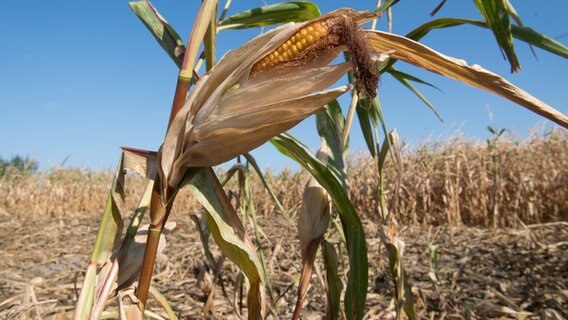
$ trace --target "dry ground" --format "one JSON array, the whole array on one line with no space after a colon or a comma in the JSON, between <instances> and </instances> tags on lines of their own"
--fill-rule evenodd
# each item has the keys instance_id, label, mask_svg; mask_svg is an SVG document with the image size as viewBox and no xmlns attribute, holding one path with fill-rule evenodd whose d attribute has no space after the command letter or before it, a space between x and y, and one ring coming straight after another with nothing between
<instances>
[{"instance_id":1,"label":"dry ground","mask_svg":"<svg viewBox=\"0 0 568 320\"><path fill-rule=\"evenodd\" d=\"M402 230L402 238L406 243L405 257L407 269L416 299L416 307L422 319L469 319L503 318L568 319L568 224L559 222L532 226L522 229L487 230L467 228L435 227L415 227ZM98 221L96 215L59 218L40 216L32 218L24 214L0 212L0 319L68 319L72 317L72 310L95 237ZM179 226L169 239L169 244L157 267L155 283L159 290L169 298L176 312L184 319L202 318L204 298L193 272L194 266L204 259L198 236L188 214L179 213L174 217ZM274 216L271 220L261 219L262 230L271 240L264 238L262 243L268 262L276 301L275 308L282 319L290 317L296 290L300 264L298 243L295 239L295 227ZM393 315L392 292L384 254L381 248L376 225L368 219L365 223L369 245L370 277L367 314L367 319L388 319ZM238 271L231 263L225 262L222 275L222 284L215 297L213 312L215 318L223 319L232 314L234 284ZM324 301L319 279L315 274L304 311L304 319L319 319L323 316ZM431 279L427 249L429 244L439 245L439 266L436 272L439 282L435 285Z\"/></svg>"},{"instance_id":2,"label":"dry ground","mask_svg":"<svg viewBox=\"0 0 568 320\"><path fill-rule=\"evenodd\" d=\"M500 318L567 319L568 315L568 178L568 136L565 131L552 131L523 141L500 140L497 148L461 139L427 144L402 156L404 173L398 190L395 166L389 162L385 168L386 192L389 196L389 208L400 224L414 226L399 230L406 244L405 264L413 289L417 310L421 319L477 319ZM112 177L108 172L56 168L50 171L31 174L7 174L0 178L0 319L70 319L72 312L89 258ZM175 204L173 219L178 222L178 228L169 238L169 245L156 268L155 285L171 302L176 312L184 319L202 318L205 298L193 273L195 266L205 260L202 247L189 213L200 205L183 189ZM276 214L274 203L253 174L252 188L263 236L261 240L272 282L274 312L282 319L289 319L299 276L300 260L295 227ZM369 290L366 319L391 319L393 310L391 280L386 268L386 258L380 244L377 225L371 220L376 216L378 179L374 164L367 156L350 160L348 174L352 201L363 218L368 241L370 268ZM278 174L267 172L268 180L286 210L294 211L300 203L306 175L285 170ZM220 285L216 291L212 312L217 319L233 318L234 291L238 270L227 260L223 265ZM305 319L321 319L325 304L320 277L314 275L303 315ZM127 177L127 208L134 208L146 183L140 179ZM438 246L439 266L432 267L428 252L429 244ZM472 227L494 225L504 227L499 229L477 229ZM346 266L339 268L344 276Z\"/></svg>"}]
</instances>

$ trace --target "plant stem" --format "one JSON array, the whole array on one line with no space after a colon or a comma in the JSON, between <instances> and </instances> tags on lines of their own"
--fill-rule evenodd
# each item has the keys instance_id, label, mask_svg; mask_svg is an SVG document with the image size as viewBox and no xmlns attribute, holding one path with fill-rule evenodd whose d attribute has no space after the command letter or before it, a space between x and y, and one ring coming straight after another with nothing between
<instances>
[{"instance_id":1,"label":"plant stem","mask_svg":"<svg viewBox=\"0 0 568 320\"><path fill-rule=\"evenodd\" d=\"M143 263L141 269L138 288L137 287L136 294L139 299L139 308L143 313L147 301L160 237L171 210L176 194L169 186L163 203L162 198L162 184L160 180L160 176L157 174L154 180L154 187L152 194L150 208L150 216L151 222L145 249ZM184 62L180 71L171 110L168 127L170 127L175 117L185 102L189 88L191 84L191 78L184 77L184 70L192 70L182 68L187 64L184 56Z\"/></svg>"},{"instance_id":2,"label":"plant stem","mask_svg":"<svg viewBox=\"0 0 568 320\"><path fill-rule=\"evenodd\" d=\"M350 106L343 131L342 139L341 143L342 143L341 149L343 153L347 145L347 140L349 136L350 131L354 116L358 104L359 98L358 91L354 89L353 91L352 98Z\"/></svg>"},{"instance_id":3,"label":"plant stem","mask_svg":"<svg viewBox=\"0 0 568 320\"><path fill-rule=\"evenodd\" d=\"M139 299L138 307L140 311L144 312L148 297L160 236L171 212L172 207L177 193L174 187L168 186L164 189L159 175L157 173L154 182L154 188L152 194L150 208L150 216L151 222L147 239L142 267L141 268L139 283L136 294ZM194 73L194 66L198 45L203 39L204 34L200 34L195 24L190 35L181 67L178 75L178 79L168 123L168 130L177 114L184 104L186 100L188 91L190 87ZM216 9L209 11L208 10L212 5L216 7L216 1L207 0L203 2L197 17L202 17L204 12L211 13L211 17L205 19L215 21ZM214 41L215 27L215 23L209 23L210 34L214 34L208 39Z\"/></svg>"}]
</instances>

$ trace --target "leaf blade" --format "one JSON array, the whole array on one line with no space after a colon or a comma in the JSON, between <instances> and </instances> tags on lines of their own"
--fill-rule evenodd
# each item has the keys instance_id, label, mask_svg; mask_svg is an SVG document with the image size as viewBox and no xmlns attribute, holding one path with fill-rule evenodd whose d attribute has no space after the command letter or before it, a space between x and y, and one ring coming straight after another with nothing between
<instances>
[{"instance_id":1,"label":"leaf blade","mask_svg":"<svg viewBox=\"0 0 568 320\"><path fill-rule=\"evenodd\" d=\"M138 18L140 19L164 50L176 64L179 67L181 67L185 50L185 47L183 41L179 35L148 1L133 1L128 4Z\"/></svg>"},{"instance_id":2,"label":"leaf blade","mask_svg":"<svg viewBox=\"0 0 568 320\"><path fill-rule=\"evenodd\" d=\"M509 61L511 66L511 72L516 72L520 70L520 64L514 50L514 47L509 14L505 0L474 0L475 3L486 22L492 31L497 41L499 46L506 57Z\"/></svg>"},{"instance_id":3,"label":"leaf blade","mask_svg":"<svg viewBox=\"0 0 568 320\"><path fill-rule=\"evenodd\" d=\"M226 18L219 22L219 30L240 29L258 27L262 27L290 22L298 22L310 20L319 17L321 14L319 9L314 3L308 2L287 2L263 6L241 12Z\"/></svg>"},{"instance_id":4,"label":"leaf blade","mask_svg":"<svg viewBox=\"0 0 568 320\"><path fill-rule=\"evenodd\" d=\"M483 89L501 96L561 125L568 129L568 117L562 113L534 97L527 92L509 82L505 79L477 65L471 66L467 65L464 61L449 57L439 53L411 39L404 37L380 31L367 31L370 48L377 53L386 52L391 52L392 57L420 67L424 69L462 82L478 88Z\"/></svg>"},{"instance_id":5,"label":"leaf blade","mask_svg":"<svg viewBox=\"0 0 568 320\"><path fill-rule=\"evenodd\" d=\"M568 47L552 38L538 32L528 27L512 25L511 28L513 36L517 39L540 48L547 51L565 58L568 58ZM420 40L432 30L452 27L467 24L474 26L485 28L489 28L486 23L477 20L457 18L442 18L440 19L432 20L418 27L410 32L406 36L416 41Z\"/></svg>"},{"instance_id":6,"label":"leaf blade","mask_svg":"<svg viewBox=\"0 0 568 320\"><path fill-rule=\"evenodd\" d=\"M348 250L350 268L348 276L348 282L345 294L345 308L347 319L362 319L364 314L368 282L368 268L367 251L363 227L355 209L344 189L338 177L338 173L331 167L325 165L311 154L295 139L288 135L282 134L272 139L271 142L280 152L294 160L311 173L314 178L328 191L339 214L341 219L346 238Z\"/></svg>"}]
</instances>

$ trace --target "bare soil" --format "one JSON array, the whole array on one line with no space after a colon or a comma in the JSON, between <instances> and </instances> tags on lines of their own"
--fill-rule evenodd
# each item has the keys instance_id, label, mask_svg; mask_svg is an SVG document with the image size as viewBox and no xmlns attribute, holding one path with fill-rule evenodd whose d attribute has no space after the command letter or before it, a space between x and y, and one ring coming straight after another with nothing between
<instances>
[{"instance_id":1,"label":"bare soil","mask_svg":"<svg viewBox=\"0 0 568 320\"><path fill-rule=\"evenodd\" d=\"M412 285L420 319L484 319L493 318L516 319L568 319L568 222L558 222L529 226L519 229L500 229L496 230L446 227L416 227L402 228L400 236L405 242L405 267ZM70 319L95 238L99 221L97 216L72 216L57 218L36 216L32 219L24 214L0 212L0 319ZM179 224L168 240L168 246L158 262L155 272L155 285L170 301L173 308L181 319L202 319L206 297L198 285L194 270L197 265L205 261L199 237L188 214L177 214L173 218ZM300 265L299 247L295 227L276 216L260 220L263 234L262 243L273 287L273 312L283 319L290 318L295 299ZM370 264L366 319L390 319L394 316L393 291L385 254L378 235L378 226L371 221L365 220ZM234 319L233 306L239 307L246 302L233 292L239 278L238 269L228 261L224 261L220 283L215 291L210 318ZM320 279L316 271L302 314L304 319L319 319L325 316L325 300ZM438 268L431 264L428 253L428 245L438 245ZM150 308L162 315L156 303L151 303Z\"/></svg>"}]
</instances>

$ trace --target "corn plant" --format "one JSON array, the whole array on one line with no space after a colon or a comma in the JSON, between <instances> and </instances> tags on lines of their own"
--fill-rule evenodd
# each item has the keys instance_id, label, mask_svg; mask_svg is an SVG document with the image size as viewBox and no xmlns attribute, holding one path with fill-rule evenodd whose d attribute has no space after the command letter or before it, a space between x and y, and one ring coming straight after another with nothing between
<instances>
[{"instance_id":1,"label":"corn plant","mask_svg":"<svg viewBox=\"0 0 568 320\"><path fill-rule=\"evenodd\" d=\"M389 131L383 118L377 93L379 75L388 73L433 107L410 82L422 81L395 68L396 61L402 61L502 96L567 128L568 117L499 76L484 69L444 55L417 42L430 31L439 28L468 24L490 28L516 71L519 66L512 47L512 36L563 56L568 57L568 49L559 43L522 26L513 27L507 17L516 15L508 1L475 1L485 20L439 19L419 27L406 36L361 27L364 23L378 19L386 11L389 17L395 0L387 1L371 11L360 12L349 9L341 9L322 15L313 3L293 2L266 6L225 17L231 1L227 2L218 20L217 0L204 0L196 17L187 44L148 1L131 2L130 6L180 69L167 130L164 140L158 151L123 148L76 310L75 319L96 319L103 313L106 301L116 296L119 308L117 314L124 320L156 315L146 308L150 294L159 301L170 318L176 318L167 301L150 283L157 253L164 248L164 234L173 227L169 220L174 202L181 188L187 187L203 207L203 218L196 217L207 257L209 233L225 256L237 265L248 282L247 315L249 319L264 319L272 297L262 251L258 249L259 232L244 170L239 171L240 201L239 216L212 167L242 155L270 140L280 152L296 161L312 175L304 193L299 230L302 255L302 271L294 317L299 319L317 252L321 245L326 269L327 318L336 319L342 314L349 319L363 319L368 283L368 264L364 230L359 216L348 195L348 178L345 174L343 159L353 118L357 115L380 178L378 216L383 225L382 236L394 282L397 317L416 318L413 299L403 260L404 242L398 237L396 223L384 189L383 168L389 157L400 164L400 147L396 130ZM222 30L265 26L287 23L263 33L216 60L216 34ZM128 170L148 178L148 186L127 228L124 208L124 177ZM318 115L318 128L323 142L316 157L296 138L283 133L314 113ZM336 249L347 251L348 270L344 291L338 273L340 262ZM348 115L344 118L336 98L348 92L353 93ZM329 232L338 232L343 240L335 247L325 235ZM250 237L241 217L251 217L255 237ZM348 84L329 88L346 74L350 74ZM141 229L140 223L148 210L150 223L148 228ZM344 62L332 64L343 52L346 58ZM203 59L206 73L198 75ZM211 260L218 274L221 265ZM339 222L331 223L335 211ZM203 42L204 53L198 53Z\"/></svg>"},{"instance_id":2,"label":"corn plant","mask_svg":"<svg viewBox=\"0 0 568 320\"><path fill-rule=\"evenodd\" d=\"M491 192L490 211L489 215L491 220L490 222L492 227L495 228L498 226L500 217L499 207L501 187L501 157L498 150L497 145L499 138L505 133L506 129L502 129L500 130L494 126L488 126L488 130L492 135L492 137L486 140L488 147L490 150L493 168L492 167L492 172L493 184Z\"/></svg>"}]
</instances>

